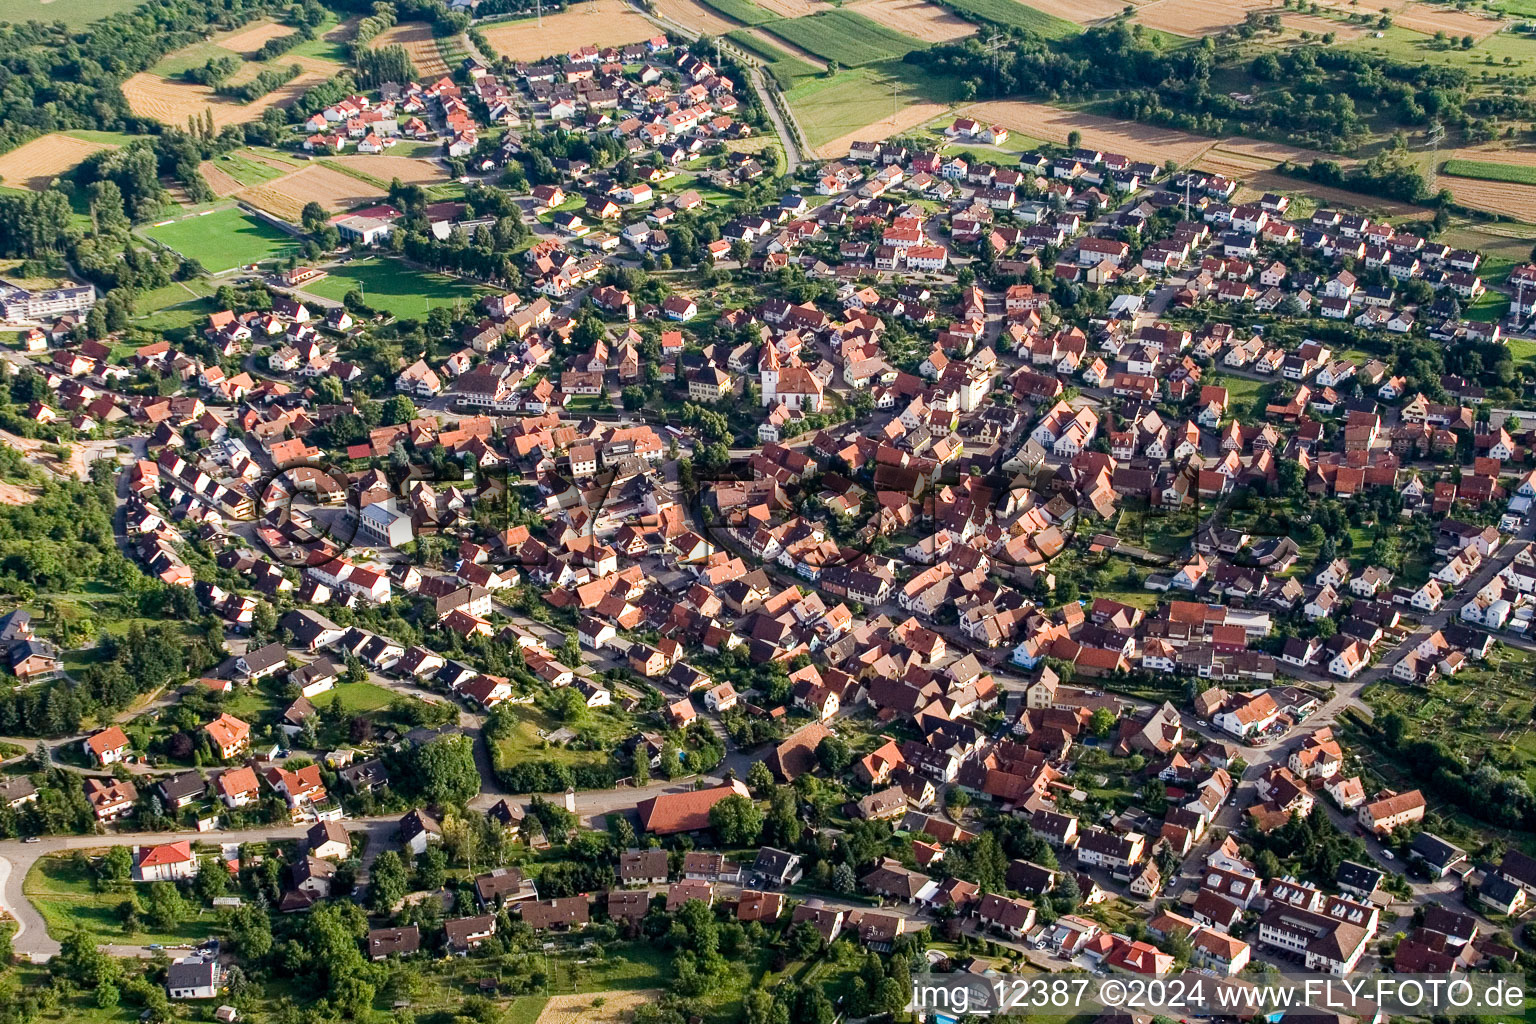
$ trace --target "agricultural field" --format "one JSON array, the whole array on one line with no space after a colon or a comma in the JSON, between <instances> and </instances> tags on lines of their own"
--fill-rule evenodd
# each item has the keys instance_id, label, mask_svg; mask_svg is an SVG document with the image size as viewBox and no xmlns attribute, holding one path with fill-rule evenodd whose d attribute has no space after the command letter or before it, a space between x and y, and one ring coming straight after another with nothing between
<instances>
[{"instance_id":1,"label":"agricultural field","mask_svg":"<svg viewBox=\"0 0 1536 1024\"><path fill-rule=\"evenodd\" d=\"M1219 32L1243 22L1248 13L1273 9L1274 5L1266 0L1153 0L1153 2L1138 5L1132 20L1149 28L1183 36L1198 37Z\"/></svg>"},{"instance_id":2,"label":"agricultural field","mask_svg":"<svg viewBox=\"0 0 1536 1024\"><path fill-rule=\"evenodd\" d=\"M1448 171L1437 180L1438 186L1450 190L1457 203L1470 208L1513 217L1525 223L1536 223L1536 185L1455 176Z\"/></svg>"},{"instance_id":3,"label":"agricultural field","mask_svg":"<svg viewBox=\"0 0 1536 1024\"><path fill-rule=\"evenodd\" d=\"M313 164L274 180L241 190L235 194L241 201L287 221L298 222L303 206L312 201L318 202L333 214L367 203L373 202L387 195L387 190L337 169L321 164Z\"/></svg>"},{"instance_id":4,"label":"agricultural field","mask_svg":"<svg viewBox=\"0 0 1536 1024\"><path fill-rule=\"evenodd\" d=\"M221 155L200 165L200 172L216 194L222 197L234 194L244 189L272 181L298 170L307 165L269 153L258 153L247 150L236 150Z\"/></svg>"},{"instance_id":5,"label":"agricultural field","mask_svg":"<svg viewBox=\"0 0 1536 1024\"><path fill-rule=\"evenodd\" d=\"M333 65L327 70L306 70L269 94L248 104L242 103L232 97L217 95L211 87L188 82L170 80L148 72L140 72L123 81L122 90L131 111L139 116L153 119L169 125L185 125L189 117L200 116L204 110L212 110L216 128L258 120L268 108L292 106L308 90L330 79L338 69ZM299 59L290 59L285 56L280 61L288 64L303 62Z\"/></svg>"},{"instance_id":6,"label":"agricultural field","mask_svg":"<svg viewBox=\"0 0 1536 1024\"><path fill-rule=\"evenodd\" d=\"M113 147L105 143L87 141L60 133L52 133L32 140L0 156L0 181L12 186L40 190L48 188L56 177L71 170L87 157L101 150Z\"/></svg>"},{"instance_id":7,"label":"agricultural field","mask_svg":"<svg viewBox=\"0 0 1536 1024\"><path fill-rule=\"evenodd\" d=\"M490 289L474 286L443 275L414 270L395 260L369 258L330 268L328 277L305 286L304 291L339 303L349 291L362 290L366 304L374 308L385 310L401 318L424 319L430 308L472 303Z\"/></svg>"},{"instance_id":8,"label":"agricultural field","mask_svg":"<svg viewBox=\"0 0 1536 1024\"><path fill-rule=\"evenodd\" d=\"M1125 5L1106 0L1085 0L1080 4L1070 0L1045 0L1028 6L1015 0L950 0L951 6L997 24L1033 32L1046 38L1058 39L1070 37L1080 32L1080 24L1118 13ZM1104 6L1104 13L1097 13L1101 2ZM1054 8L1064 16L1047 12Z\"/></svg>"},{"instance_id":9,"label":"agricultural field","mask_svg":"<svg viewBox=\"0 0 1536 1024\"><path fill-rule=\"evenodd\" d=\"M847 9L839 9L807 17L775 22L765 26L767 31L828 61L835 61L842 66L851 67L902 57L913 50L922 48L923 44L915 39Z\"/></svg>"},{"instance_id":10,"label":"agricultural field","mask_svg":"<svg viewBox=\"0 0 1536 1024\"><path fill-rule=\"evenodd\" d=\"M1195 163L1215 144L1215 140L1181 131L1146 125L1135 122L1078 113L1046 104L1026 101L988 101L965 108L960 113L988 123L994 123L1057 144L1064 144L1070 132L1079 130L1084 144L1160 165L1170 159L1182 166Z\"/></svg>"},{"instance_id":11,"label":"agricultural field","mask_svg":"<svg viewBox=\"0 0 1536 1024\"><path fill-rule=\"evenodd\" d=\"M759 25L775 20L781 16L747 0L699 0L702 4L735 22L747 25Z\"/></svg>"},{"instance_id":12,"label":"agricultural field","mask_svg":"<svg viewBox=\"0 0 1536 1024\"><path fill-rule=\"evenodd\" d=\"M1441 169L1442 173L1455 176L1482 180L1530 185L1536 185L1536 158L1529 164L1506 163L1454 158L1444 162Z\"/></svg>"},{"instance_id":13,"label":"agricultural field","mask_svg":"<svg viewBox=\"0 0 1536 1024\"><path fill-rule=\"evenodd\" d=\"M440 51L437 37L433 33L430 25L420 22L408 22L394 25L368 42L369 48L376 49L396 45L403 47L420 75L424 77L433 78L448 74L450 70Z\"/></svg>"},{"instance_id":14,"label":"agricultural field","mask_svg":"<svg viewBox=\"0 0 1536 1024\"><path fill-rule=\"evenodd\" d=\"M73 30L81 29L93 22L119 12L130 10L141 5L142 0L0 0L0 22L19 24L32 20L48 23L61 22Z\"/></svg>"},{"instance_id":15,"label":"agricultural field","mask_svg":"<svg viewBox=\"0 0 1536 1024\"><path fill-rule=\"evenodd\" d=\"M191 216L145 228L143 234L187 258L196 260L211 273L220 273L248 264L285 257L298 251L297 240L276 228L233 207L227 207L202 215Z\"/></svg>"},{"instance_id":16,"label":"agricultural field","mask_svg":"<svg viewBox=\"0 0 1536 1024\"><path fill-rule=\"evenodd\" d=\"M369 180L387 183L396 178L406 184L418 184L426 186L448 182L447 171L437 162L428 158L385 154L350 154L327 158L323 163Z\"/></svg>"},{"instance_id":17,"label":"agricultural field","mask_svg":"<svg viewBox=\"0 0 1536 1024\"><path fill-rule=\"evenodd\" d=\"M953 100L954 83L923 78L916 69L897 60L841 71L836 76L803 79L785 96L806 135L806 142L821 157L845 156L854 141L873 140L897 135L941 116Z\"/></svg>"},{"instance_id":18,"label":"agricultural field","mask_svg":"<svg viewBox=\"0 0 1536 1024\"><path fill-rule=\"evenodd\" d=\"M1525 150L1478 148L1461 150L1441 166L1437 186L1450 190L1457 203L1469 208L1511 216L1525 223L1536 223L1536 152Z\"/></svg>"},{"instance_id":19,"label":"agricultural field","mask_svg":"<svg viewBox=\"0 0 1536 1024\"><path fill-rule=\"evenodd\" d=\"M655 0L654 9L658 15L678 24L706 35L717 36L725 35L738 28L740 24L733 14L724 8L703 0Z\"/></svg>"},{"instance_id":20,"label":"agricultural field","mask_svg":"<svg viewBox=\"0 0 1536 1024\"><path fill-rule=\"evenodd\" d=\"M798 84L800 79L814 77L825 70L825 65L818 61L814 63L791 54L788 50L781 48L780 41L770 41L760 32L755 30L739 29L727 34L726 38L744 51L765 62L765 67L775 80L781 90L787 92Z\"/></svg>"},{"instance_id":21,"label":"agricultural field","mask_svg":"<svg viewBox=\"0 0 1536 1024\"><path fill-rule=\"evenodd\" d=\"M859 14L892 30L928 43L944 43L976 34L976 25L927 0L854 0L843 9Z\"/></svg>"},{"instance_id":22,"label":"agricultural field","mask_svg":"<svg viewBox=\"0 0 1536 1024\"><path fill-rule=\"evenodd\" d=\"M602 47L620 46L643 41L656 36L659 30L620 0L590 0L543 18L542 28L537 27L534 19L485 24L483 31L495 52L512 60L532 60L570 52L586 45Z\"/></svg>"}]
</instances>

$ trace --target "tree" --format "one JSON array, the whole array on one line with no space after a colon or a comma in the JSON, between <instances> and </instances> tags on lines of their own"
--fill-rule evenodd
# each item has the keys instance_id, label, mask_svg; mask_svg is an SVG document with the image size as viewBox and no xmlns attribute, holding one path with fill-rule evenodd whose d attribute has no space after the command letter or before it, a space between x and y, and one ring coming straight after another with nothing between
<instances>
[{"instance_id":1,"label":"tree","mask_svg":"<svg viewBox=\"0 0 1536 1024\"><path fill-rule=\"evenodd\" d=\"M1066 143L1068 150L1075 150L1080 148L1082 140L1082 133L1077 130L1073 130L1068 133Z\"/></svg>"},{"instance_id":2,"label":"tree","mask_svg":"<svg viewBox=\"0 0 1536 1024\"><path fill-rule=\"evenodd\" d=\"M417 417L417 409L413 402L408 396L401 394L393 395L383 403L382 416L383 425L389 426L407 423Z\"/></svg>"},{"instance_id":3,"label":"tree","mask_svg":"<svg viewBox=\"0 0 1536 1024\"><path fill-rule=\"evenodd\" d=\"M178 924L184 912L185 904L176 886L170 882L155 882L149 886L149 905L147 909L149 921L159 931L169 931Z\"/></svg>"},{"instance_id":4,"label":"tree","mask_svg":"<svg viewBox=\"0 0 1536 1024\"><path fill-rule=\"evenodd\" d=\"M412 761L415 770L413 782L421 796L435 804L444 805L456 805L466 803L480 791L481 779L474 757L473 742L468 736L460 735L439 736L413 752Z\"/></svg>"},{"instance_id":5,"label":"tree","mask_svg":"<svg viewBox=\"0 0 1536 1024\"><path fill-rule=\"evenodd\" d=\"M746 782L753 794L760 798L766 798L774 790L775 782L771 771L764 761L754 761L748 769Z\"/></svg>"},{"instance_id":6,"label":"tree","mask_svg":"<svg viewBox=\"0 0 1536 1024\"><path fill-rule=\"evenodd\" d=\"M847 743L836 735L828 735L821 740L816 749L816 756L822 767L833 777L841 775L852 762L852 754Z\"/></svg>"},{"instance_id":7,"label":"tree","mask_svg":"<svg viewBox=\"0 0 1536 1024\"><path fill-rule=\"evenodd\" d=\"M374 911L387 912L403 899L408 890L408 873L400 856L395 850L385 850L376 859L371 869L369 902Z\"/></svg>"},{"instance_id":8,"label":"tree","mask_svg":"<svg viewBox=\"0 0 1536 1024\"><path fill-rule=\"evenodd\" d=\"M1116 715L1106 707L1100 707L1093 712L1090 722L1090 730L1095 737L1103 738L1109 735L1117 720Z\"/></svg>"},{"instance_id":9,"label":"tree","mask_svg":"<svg viewBox=\"0 0 1536 1024\"><path fill-rule=\"evenodd\" d=\"M133 863L132 853L127 847L120 845L113 845L102 858L101 871L101 877L106 880L116 882L127 881L131 874Z\"/></svg>"},{"instance_id":10,"label":"tree","mask_svg":"<svg viewBox=\"0 0 1536 1024\"><path fill-rule=\"evenodd\" d=\"M446 881L447 855L439 844L430 844L417 859L417 889L427 891L435 891L442 888Z\"/></svg>"},{"instance_id":11,"label":"tree","mask_svg":"<svg viewBox=\"0 0 1536 1024\"><path fill-rule=\"evenodd\" d=\"M764 819L763 813L751 799L737 794L722 799L711 808L709 816L711 825L719 841L725 846L747 846L756 842L762 830Z\"/></svg>"}]
</instances>

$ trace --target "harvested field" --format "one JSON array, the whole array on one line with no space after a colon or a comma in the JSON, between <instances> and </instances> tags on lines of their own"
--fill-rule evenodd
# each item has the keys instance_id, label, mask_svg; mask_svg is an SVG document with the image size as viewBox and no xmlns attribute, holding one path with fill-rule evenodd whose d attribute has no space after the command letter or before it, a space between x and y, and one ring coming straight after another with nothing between
<instances>
[{"instance_id":1,"label":"harvested field","mask_svg":"<svg viewBox=\"0 0 1536 1024\"><path fill-rule=\"evenodd\" d=\"M1501 27L1501 23L1469 12L1459 11L1448 5L1422 2L1415 0L1383 0L1383 3L1371 3L1371 9L1391 13L1394 25L1432 35L1439 30L1453 36L1471 35L1478 41L1494 33ZM1334 0L1322 4L1348 13L1360 8L1351 8L1346 0Z\"/></svg>"},{"instance_id":2,"label":"harvested field","mask_svg":"<svg viewBox=\"0 0 1536 1024\"><path fill-rule=\"evenodd\" d=\"M429 78L439 77L451 73L439 50L437 40L428 24L418 22L408 22L392 26L369 42L369 47L375 49L398 44L403 47L421 76Z\"/></svg>"},{"instance_id":3,"label":"harvested field","mask_svg":"<svg viewBox=\"0 0 1536 1024\"><path fill-rule=\"evenodd\" d=\"M540 30L533 19L483 25L483 31L496 53L514 60L532 60L573 51L587 45L602 47L619 46L646 40L658 35L658 29L621 0L587 0L559 13L545 16Z\"/></svg>"},{"instance_id":4,"label":"harvested field","mask_svg":"<svg viewBox=\"0 0 1536 1024\"><path fill-rule=\"evenodd\" d=\"M740 27L736 22L717 13L706 5L695 0L655 0L654 9L658 15L685 27L712 36L724 35Z\"/></svg>"},{"instance_id":5,"label":"harvested field","mask_svg":"<svg viewBox=\"0 0 1536 1024\"><path fill-rule=\"evenodd\" d=\"M1480 180L1440 174L1436 180L1438 187L1449 189L1457 202L1469 208L1508 215L1526 223L1536 223L1536 186Z\"/></svg>"},{"instance_id":6,"label":"harvested field","mask_svg":"<svg viewBox=\"0 0 1536 1024\"><path fill-rule=\"evenodd\" d=\"M1380 215L1392 218L1431 217L1431 211L1409 203L1322 185L1270 171L1247 175L1244 180L1255 193L1272 192L1302 193L1326 205L1374 211Z\"/></svg>"},{"instance_id":7,"label":"harvested field","mask_svg":"<svg viewBox=\"0 0 1536 1024\"><path fill-rule=\"evenodd\" d=\"M917 127L945 113L948 107L930 101L905 104L899 111L894 121L889 116L878 122L855 129L816 148L815 155L825 159L846 156L855 141L876 141L892 137Z\"/></svg>"},{"instance_id":8,"label":"harvested field","mask_svg":"<svg viewBox=\"0 0 1536 1024\"><path fill-rule=\"evenodd\" d=\"M941 43L975 34L977 26L926 0L856 0L846 5L847 9L861 14L882 25L926 42Z\"/></svg>"},{"instance_id":9,"label":"harvested field","mask_svg":"<svg viewBox=\"0 0 1536 1024\"><path fill-rule=\"evenodd\" d=\"M242 190L235 195L239 200L285 220L296 223L305 204L311 201L318 202L330 212L340 212L387 195L387 191L331 168L316 164L262 185Z\"/></svg>"},{"instance_id":10,"label":"harvested field","mask_svg":"<svg viewBox=\"0 0 1536 1024\"><path fill-rule=\"evenodd\" d=\"M215 127L247 123L259 119L268 108L290 106L310 89L332 77L336 66L327 62L317 62L327 66L328 71L308 70L267 95L249 104L243 104L232 98L216 95L211 87L185 82L175 82L144 72L135 74L122 83L122 90L132 113L171 125L185 125L189 116L201 114L204 109L212 109ZM306 59L294 58L286 62L306 65Z\"/></svg>"},{"instance_id":11,"label":"harvested field","mask_svg":"<svg viewBox=\"0 0 1536 1024\"><path fill-rule=\"evenodd\" d=\"M1274 6L1269 0L1155 0L1138 8L1133 20L1148 27L1180 35L1197 37L1217 32L1242 23L1249 12L1265 10Z\"/></svg>"},{"instance_id":12,"label":"harvested field","mask_svg":"<svg viewBox=\"0 0 1536 1024\"><path fill-rule=\"evenodd\" d=\"M658 998L660 993L654 990L620 990L611 992L551 996L535 1024L625 1024L632 1019L637 1008ZM599 998L603 1001L600 1007L593 1002Z\"/></svg>"},{"instance_id":13,"label":"harvested field","mask_svg":"<svg viewBox=\"0 0 1536 1024\"><path fill-rule=\"evenodd\" d=\"M1121 14L1126 4L1117 0L1029 0L1027 6L1046 14L1084 25L1091 25L1112 18Z\"/></svg>"},{"instance_id":14,"label":"harvested field","mask_svg":"<svg viewBox=\"0 0 1536 1024\"><path fill-rule=\"evenodd\" d=\"M199 165L199 171L206 182L216 195L221 198L226 197L242 190L245 186L210 160Z\"/></svg>"},{"instance_id":15,"label":"harvested field","mask_svg":"<svg viewBox=\"0 0 1536 1024\"><path fill-rule=\"evenodd\" d=\"M382 155L361 155L355 154L328 158L328 162L341 166L352 168L372 178L387 182L398 177L402 183L427 185L443 183L448 180L446 171L433 160L414 157Z\"/></svg>"},{"instance_id":16,"label":"harvested field","mask_svg":"<svg viewBox=\"0 0 1536 1024\"><path fill-rule=\"evenodd\" d=\"M1333 33L1337 41L1346 42L1362 38L1368 30L1365 26L1353 25L1318 14L1305 14L1293 11L1287 11L1280 14L1283 27L1295 32L1310 32L1316 35Z\"/></svg>"},{"instance_id":17,"label":"harvested field","mask_svg":"<svg viewBox=\"0 0 1536 1024\"><path fill-rule=\"evenodd\" d=\"M296 30L292 27L269 21L262 21L242 28L226 35L216 36L212 41L217 45L247 59L253 59L262 46L270 40L294 34Z\"/></svg>"},{"instance_id":18,"label":"harvested field","mask_svg":"<svg viewBox=\"0 0 1536 1024\"><path fill-rule=\"evenodd\" d=\"M784 18L796 18L805 16L830 9L830 4L811 2L811 0L753 0L760 6Z\"/></svg>"},{"instance_id":19,"label":"harvested field","mask_svg":"<svg viewBox=\"0 0 1536 1024\"><path fill-rule=\"evenodd\" d=\"M12 186L40 190L47 189L55 177L74 168L87 157L100 150L116 148L106 144L90 142L59 134L49 134L30 141L0 156L0 181Z\"/></svg>"},{"instance_id":20,"label":"harvested field","mask_svg":"<svg viewBox=\"0 0 1536 1024\"><path fill-rule=\"evenodd\" d=\"M1022 101L986 101L963 109L960 113L989 123L997 123L1027 136L1063 145L1072 130L1080 131L1084 144L1160 165L1170 158L1182 166L1195 162L1215 144L1215 140L1181 131L1150 126L1134 122L1072 112L1041 103Z\"/></svg>"}]
</instances>

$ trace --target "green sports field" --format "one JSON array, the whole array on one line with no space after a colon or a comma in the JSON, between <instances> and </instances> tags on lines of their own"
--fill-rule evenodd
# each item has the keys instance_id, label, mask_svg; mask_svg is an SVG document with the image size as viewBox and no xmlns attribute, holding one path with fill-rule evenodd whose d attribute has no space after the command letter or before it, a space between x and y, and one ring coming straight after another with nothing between
<instances>
[{"instance_id":1,"label":"green sports field","mask_svg":"<svg viewBox=\"0 0 1536 1024\"><path fill-rule=\"evenodd\" d=\"M260 261L283 258L299 250L299 241L277 228L230 207L199 216L193 216L145 229L144 234L190 259L196 260L210 273L219 273Z\"/></svg>"},{"instance_id":2,"label":"green sports field","mask_svg":"<svg viewBox=\"0 0 1536 1024\"><path fill-rule=\"evenodd\" d=\"M328 269L328 277L304 287L304 291L340 302L349 291L361 290L367 306L387 311L400 318L423 319L431 308L472 303L491 289L470 285L447 276L414 270L395 260L371 258Z\"/></svg>"}]
</instances>

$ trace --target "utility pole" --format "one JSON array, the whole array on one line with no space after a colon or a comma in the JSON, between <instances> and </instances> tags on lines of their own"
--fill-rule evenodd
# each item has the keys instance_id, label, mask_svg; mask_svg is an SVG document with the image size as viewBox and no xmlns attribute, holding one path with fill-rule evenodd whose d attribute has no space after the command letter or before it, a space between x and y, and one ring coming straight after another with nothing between
<instances>
[{"instance_id":1,"label":"utility pole","mask_svg":"<svg viewBox=\"0 0 1536 1024\"><path fill-rule=\"evenodd\" d=\"M1444 125L1438 119L1432 123L1427 136L1432 148L1432 158L1427 179L1428 190L1432 193L1437 192L1438 156L1438 148L1445 136Z\"/></svg>"},{"instance_id":2,"label":"utility pole","mask_svg":"<svg viewBox=\"0 0 1536 1024\"><path fill-rule=\"evenodd\" d=\"M998 91L999 65L999 54L1002 49L1009 45L1010 41L1008 37L1000 32L995 32L988 39L983 48L991 57L993 88L993 96L997 95Z\"/></svg>"}]
</instances>

